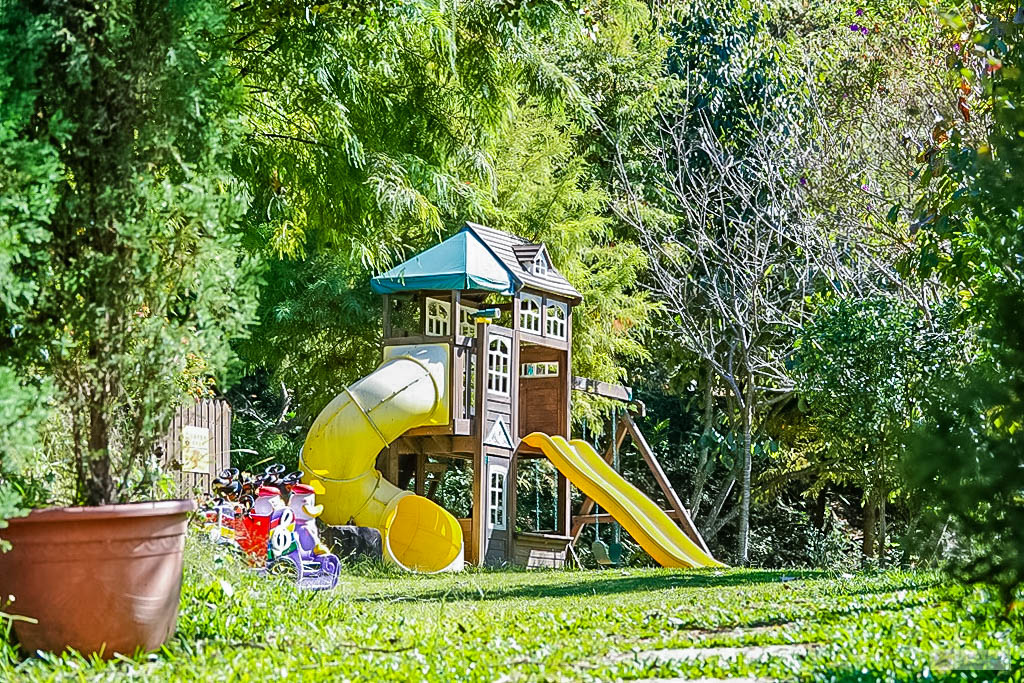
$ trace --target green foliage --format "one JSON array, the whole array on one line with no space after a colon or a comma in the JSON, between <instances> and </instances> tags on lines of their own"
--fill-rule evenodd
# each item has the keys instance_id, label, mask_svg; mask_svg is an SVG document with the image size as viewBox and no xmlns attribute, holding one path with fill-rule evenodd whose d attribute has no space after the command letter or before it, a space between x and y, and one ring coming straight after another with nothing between
<instances>
[{"instance_id":1,"label":"green foliage","mask_svg":"<svg viewBox=\"0 0 1024 683\"><path fill-rule=\"evenodd\" d=\"M934 149L926 175L939 179L918 206L925 230L921 258L936 268L945 280L962 291L969 316L978 327L987 361L973 365L965 381L947 386L950 402L935 411L918 447L917 468L922 484L932 491L939 506L961 529L969 548L959 567L966 578L994 583L1007 603L1024 583L1024 443L1021 436L1024 417L1024 287L1021 277L1024 249L1024 49L1020 11L1012 22L1008 6L998 5L945 15L954 36L963 42L963 49L950 54L951 80L962 93L979 93L991 108L992 127L985 141L976 143L956 129Z\"/></svg>"},{"instance_id":2,"label":"green foliage","mask_svg":"<svg viewBox=\"0 0 1024 683\"><path fill-rule=\"evenodd\" d=\"M809 203L815 208L831 238L846 244L840 256L848 268L861 271L862 277L927 308L943 296L932 279L920 278L922 264L917 250L910 245L917 229L913 208L920 195L920 156L946 124L938 123L961 117L945 86L944 71L950 43L938 28L935 13L922 10L918 0L874 0L870 2L812 3L788 17L793 27L793 39L810 67L809 85L817 108L807 137L815 152L803 175ZM838 277L834 287L845 293L858 290L857 281ZM972 136L985 125L977 116L970 125Z\"/></svg>"},{"instance_id":3,"label":"green foliage","mask_svg":"<svg viewBox=\"0 0 1024 683\"><path fill-rule=\"evenodd\" d=\"M110 2L97 7L51 3L3 5L0 57L5 83L2 130L4 175L29 191L27 202L5 200L0 206L0 229L11 232L14 249L3 256L24 284L4 299L4 344L8 358L53 378L60 415L66 416L78 486L72 503L101 504L149 494L152 451L183 393L176 379L187 370L189 353L202 358L217 371L224 371L230 358L226 339L241 333L250 319L254 288L247 259L240 259L232 229L247 201L227 168L240 130L239 95L215 36L223 30L225 14L218 6L184 0L172 3ZM33 258L25 257L26 245L34 245ZM34 294L31 306L17 307Z\"/></svg>"},{"instance_id":4,"label":"green foliage","mask_svg":"<svg viewBox=\"0 0 1024 683\"><path fill-rule=\"evenodd\" d=\"M859 550L853 540L853 533L845 521L831 514L820 529L807 510L813 502L800 497L791 505L781 498L755 506L752 511L751 534L751 561L754 566L770 568L803 567L836 571L854 571L861 563Z\"/></svg>"},{"instance_id":5,"label":"green foliage","mask_svg":"<svg viewBox=\"0 0 1024 683\"><path fill-rule=\"evenodd\" d=\"M22 126L31 119L39 87L34 76L42 61L49 27L45 22L32 22L27 15L5 7L0 19L0 29L5 37L0 55L0 146L5 152L0 158L0 242L3 246L0 256L0 311L7 320L17 315L33 302L42 284L33 276L34 270L47 260L45 246L51 237L46 223L57 204L62 171L57 148L47 142L46 137L60 138L67 135L67 123L58 115L48 120L38 139L27 139L20 134ZM16 35L18 41L16 50L12 40Z\"/></svg>"},{"instance_id":6,"label":"green foliage","mask_svg":"<svg viewBox=\"0 0 1024 683\"><path fill-rule=\"evenodd\" d=\"M269 260L259 314L260 324L237 348L252 373L267 372L274 396L281 381L292 401L295 423L306 424L340 388L372 369L379 359L380 308L368 285L370 277L389 264L432 246L471 218L548 244L554 262L585 295L574 329L574 360L581 373L609 381L619 378L618 360L643 354L635 336L651 306L634 288L645 257L634 245L616 240L592 143L591 106L618 108L644 84L634 79L629 90L612 77L655 53L636 54L632 39L648 14L640 2L595 3L579 13L558 2L495 4L481 0L455 4L412 1L385 8L320 6L310 10L245 5L235 16L233 58L250 92L246 113L255 128L239 156L240 170L250 182L254 199L247 218L246 246ZM584 31L597 21L609 29L593 36Z\"/></svg>"},{"instance_id":7,"label":"green foliage","mask_svg":"<svg viewBox=\"0 0 1024 683\"><path fill-rule=\"evenodd\" d=\"M478 214L493 182L488 143L522 93L556 98L570 86L540 51L541 30L558 39L568 17L561 2L539 2L516 5L473 0L455 5L429 0L412 0L388 5L243 5L234 13L231 31L234 59L250 92L248 115L254 130L240 160L253 188L250 236L256 248L292 257L330 250L353 262L380 269L444 230L451 215Z\"/></svg>"},{"instance_id":8,"label":"green foliage","mask_svg":"<svg viewBox=\"0 0 1024 683\"><path fill-rule=\"evenodd\" d=\"M40 426L47 416L45 399L49 386L26 386L11 367L0 367L0 530L6 526L6 520L24 514L24 508L38 502L39 497L35 491L27 489L26 475L31 471L34 451L39 445ZM6 543L0 538L0 551L5 550Z\"/></svg>"},{"instance_id":9,"label":"green foliage","mask_svg":"<svg viewBox=\"0 0 1024 683\"><path fill-rule=\"evenodd\" d=\"M713 5L694 2L682 2L673 7L672 20L667 29L674 42L668 50L666 68L672 84L673 97L688 100L693 112L707 116L716 135L728 138L731 147L740 151L750 139L741 133L755 133L751 127L763 114L787 118L788 133L797 134L806 103L801 101L802 89L797 82L786 54L786 43L777 39L770 30L776 21L777 9L774 3L753 3L731 0Z\"/></svg>"},{"instance_id":10,"label":"green foliage","mask_svg":"<svg viewBox=\"0 0 1024 683\"><path fill-rule=\"evenodd\" d=\"M775 679L804 681L1017 680L1024 659L1024 627L1018 614L1002 619L997 605L982 592L968 592L923 573L838 574L821 572L736 570L684 572L656 569L589 571L483 570L432 576L397 574L370 566L346 568L335 591L298 593L287 580L266 580L246 571L238 558L220 554L195 534L186 545L186 569L177 636L156 654L94 662L75 655L33 657L22 662L0 655L0 677L29 682L58 679L118 680L134 676L151 680L266 680L268 675L305 680L442 681L547 680L720 679ZM802 647L803 653L756 649L785 645ZM948 671L950 667L985 666L1004 670ZM668 651L684 649L697 656L671 658ZM652 661L652 652L667 655L661 662ZM0 654L9 651L0 640Z\"/></svg>"},{"instance_id":11,"label":"green foliage","mask_svg":"<svg viewBox=\"0 0 1024 683\"><path fill-rule=\"evenodd\" d=\"M305 434L305 427L292 410L292 401L283 384L275 389L270 383L266 372L248 374L235 384L227 394L233 413L231 437L232 441L231 465L244 472L261 472L269 463L281 463L290 471L298 470L298 456Z\"/></svg>"},{"instance_id":12,"label":"green foliage","mask_svg":"<svg viewBox=\"0 0 1024 683\"><path fill-rule=\"evenodd\" d=\"M258 311L259 325L254 328L251 337L236 344L239 355L248 365L250 374L266 372L272 385L271 396L278 396L277 383L283 383L292 398L298 421L309 424L319 409L345 386L372 369L379 360L379 342L381 327L380 300L369 289L370 270L331 251L299 260L269 260L264 275L266 283L262 291ZM269 420L278 416L267 414Z\"/></svg>"},{"instance_id":13,"label":"green foliage","mask_svg":"<svg viewBox=\"0 0 1024 683\"><path fill-rule=\"evenodd\" d=\"M818 496L827 485L853 486L862 492L864 513L862 547L865 556L877 555L883 563L887 554L887 504L914 498L913 506L919 514L920 501L912 486L906 486L906 435L921 423L929 408L941 399L937 383L957 376L959 368L965 361L964 337L952 333L948 315L927 318L919 309L888 296L865 299L842 299L826 302L802 329L791 364L803 410L808 414L804 425L800 421L783 431L802 429L806 432L778 457L775 467L810 481L807 495Z\"/></svg>"},{"instance_id":14,"label":"green foliage","mask_svg":"<svg viewBox=\"0 0 1024 683\"><path fill-rule=\"evenodd\" d=\"M18 34L21 42L15 50L8 41L0 39L0 148L0 276L0 317L6 329L0 340L0 439L0 529L5 526L4 520L21 513L24 501L22 486L12 481L12 477L22 475L28 470L33 449L38 445L38 426L45 417L47 386L38 379L25 381L29 372L21 373L7 350L11 345L11 338L23 333L20 322L33 305L43 283L34 276L35 270L46 261L46 243L51 237L45 225L57 202L57 189L61 170L56 149L42 140L28 140L19 138L19 125L31 117L38 90L34 83L34 72L42 58L46 26L28 23L26 17L5 9L0 16L0 35ZM60 135L65 127L59 118L54 118L50 135Z\"/></svg>"},{"instance_id":15,"label":"green foliage","mask_svg":"<svg viewBox=\"0 0 1024 683\"><path fill-rule=\"evenodd\" d=\"M605 212L609 196L594 176L594 168L579 154L584 131L567 117L532 103L515 109L502 140L503 147L496 163L497 194L487 215L494 227L546 244L555 265L583 295L583 302L575 309L573 333L573 373L605 381L619 381L624 377L619 364L647 356L637 334L646 324L653 307L646 293L637 289L638 280L646 265L646 257L637 244L614 239L612 222Z\"/></svg>"},{"instance_id":16,"label":"green foliage","mask_svg":"<svg viewBox=\"0 0 1024 683\"><path fill-rule=\"evenodd\" d=\"M955 363L956 341L942 326L943 320L928 321L918 309L890 298L841 299L823 304L800 332L791 366L801 401L820 439L820 451L806 454L817 481L810 491L815 494L826 482L858 485L876 503L901 486L899 465L904 453L904 434L920 421L934 392L933 383Z\"/></svg>"}]
</instances>

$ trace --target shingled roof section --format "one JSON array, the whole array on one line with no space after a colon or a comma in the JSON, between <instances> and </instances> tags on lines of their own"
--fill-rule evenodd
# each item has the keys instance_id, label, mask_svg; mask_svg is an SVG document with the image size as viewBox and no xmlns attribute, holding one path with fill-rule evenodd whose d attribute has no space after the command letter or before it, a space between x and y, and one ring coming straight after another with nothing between
<instances>
[{"instance_id":1,"label":"shingled roof section","mask_svg":"<svg viewBox=\"0 0 1024 683\"><path fill-rule=\"evenodd\" d=\"M479 237L492 251L497 258L526 286L570 299L576 305L582 300L582 295L553 267L549 269L546 275L537 276L523 264L530 264L542 245L531 242L515 235L467 221L466 227Z\"/></svg>"}]
</instances>

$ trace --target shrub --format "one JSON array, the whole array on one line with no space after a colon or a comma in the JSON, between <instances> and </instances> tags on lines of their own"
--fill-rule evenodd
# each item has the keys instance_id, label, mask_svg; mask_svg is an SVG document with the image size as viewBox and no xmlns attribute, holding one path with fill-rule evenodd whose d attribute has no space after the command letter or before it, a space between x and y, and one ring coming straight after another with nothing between
<instances>
[{"instance_id":1,"label":"shrub","mask_svg":"<svg viewBox=\"0 0 1024 683\"><path fill-rule=\"evenodd\" d=\"M36 365L53 380L57 401L68 417L70 453L77 481L73 502L94 505L120 501L150 493L153 448L183 395L177 380L185 370L189 353L202 357L215 369L225 369L230 357L229 339L242 333L253 312L254 286L250 264L240 256L233 228L247 201L229 171L232 149L242 130L237 112L240 95L217 41L225 8L196 0L137 2L117 0L93 5L56 2L6 3L0 11L0 80L4 83L0 137L4 170L16 169L20 186L34 190L32 203L0 200L0 227L19 251L0 260L16 270L24 299L32 297L31 306L5 306L4 349L11 362Z\"/></svg>"}]
</instances>

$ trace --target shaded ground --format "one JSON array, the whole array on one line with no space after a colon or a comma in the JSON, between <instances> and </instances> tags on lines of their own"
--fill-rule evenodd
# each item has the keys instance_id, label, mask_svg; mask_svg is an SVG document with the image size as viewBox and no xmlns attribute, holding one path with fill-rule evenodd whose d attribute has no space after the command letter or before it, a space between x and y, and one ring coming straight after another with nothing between
<instances>
[{"instance_id":1,"label":"shaded ground","mask_svg":"<svg viewBox=\"0 0 1024 683\"><path fill-rule=\"evenodd\" d=\"M718 680L727 679L795 681L914 680L925 677L953 680L1020 680L1024 662L1024 624L1019 614L1007 621L983 593L944 585L933 575L893 573L846 577L817 572L739 570L471 571L449 576L409 576L370 566L349 570L333 593L298 593L288 582L252 577L234 557L218 555L199 538L189 542L187 571L177 637L160 653L106 663L76 657L31 659L0 668L0 680L242 680L495 681Z\"/></svg>"}]
</instances>

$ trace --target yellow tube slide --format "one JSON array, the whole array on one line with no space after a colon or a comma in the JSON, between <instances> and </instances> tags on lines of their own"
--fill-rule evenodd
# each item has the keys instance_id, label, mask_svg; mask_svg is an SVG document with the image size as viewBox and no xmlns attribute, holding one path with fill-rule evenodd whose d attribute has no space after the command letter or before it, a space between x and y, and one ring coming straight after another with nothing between
<instances>
[{"instance_id":1,"label":"yellow tube slide","mask_svg":"<svg viewBox=\"0 0 1024 683\"><path fill-rule=\"evenodd\" d=\"M444 398L445 385L433 374L427 362L409 355L391 358L373 372L350 386L323 409L310 429L300 455L303 480L315 489L318 502L325 507L320 519L331 525L353 523L381 530L385 556L403 568L426 573L461 569L463 560L462 530L456 518L431 500L400 489L384 479L374 465L377 454L407 430L431 422Z\"/></svg>"},{"instance_id":2,"label":"yellow tube slide","mask_svg":"<svg viewBox=\"0 0 1024 683\"><path fill-rule=\"evenodd\" d=\"M720 566L724 565L705 553L651 500L618 474L587 442L580 440L566 441L563 437L534 432L525 437L524 441L532 447L539 448L558 470L583 492L611 514L648 553L663 567L686 568Z\"/></svg>"}]
</instances>

